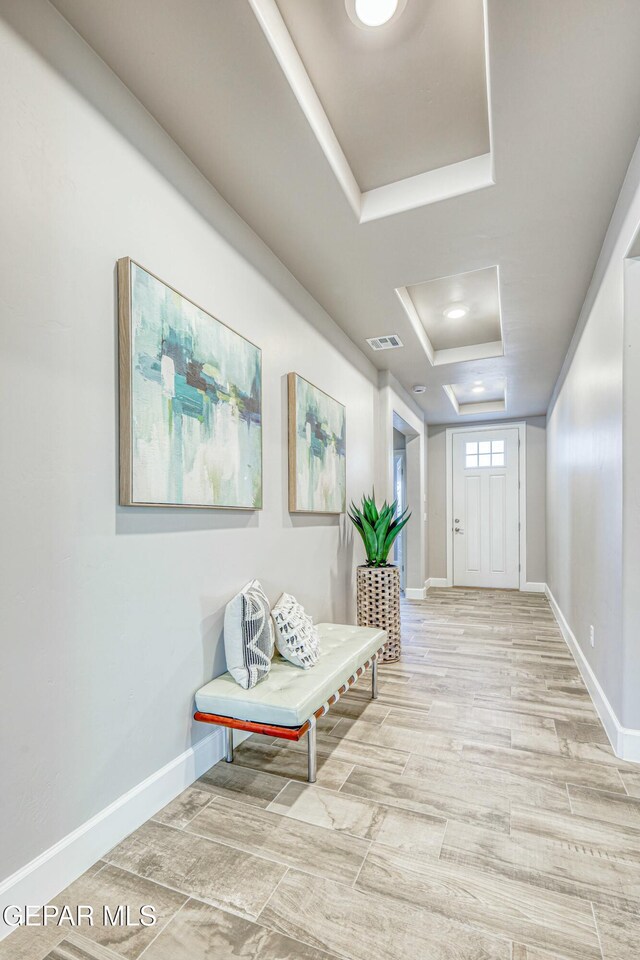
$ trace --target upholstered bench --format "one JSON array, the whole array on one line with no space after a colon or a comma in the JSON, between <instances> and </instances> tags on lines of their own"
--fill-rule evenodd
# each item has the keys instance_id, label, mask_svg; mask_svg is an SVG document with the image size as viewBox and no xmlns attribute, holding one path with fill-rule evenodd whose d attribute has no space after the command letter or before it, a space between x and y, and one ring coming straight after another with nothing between
<instances>
[{"instance_id":1,"label":"upholstered bench","mask_svg":"<svg viewBox=\"0 0 640 960\"><path fill-rule=\"evenodd\" d=\"M372 699L377 698L377 658L386 640L385 632L377 628L372 628L324 623L317 626L322 644L319 662L307 671L297 667L276 655L266 678L249 690L241 688L227 672L200 688L195 697L197 710L193 717L198 721L221 725L225 728L226 762L233 762L233 728L296 741L308 734L308 779L311 784L316 781L316 721L352 686L368 667L372 666Z\"/></svg>"}]
</instances>

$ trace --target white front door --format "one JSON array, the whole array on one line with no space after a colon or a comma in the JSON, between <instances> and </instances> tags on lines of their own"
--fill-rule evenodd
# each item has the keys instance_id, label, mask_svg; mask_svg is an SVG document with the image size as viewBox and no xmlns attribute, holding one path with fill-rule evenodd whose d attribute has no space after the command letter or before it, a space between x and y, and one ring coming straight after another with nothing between
<instances>
[{"instance_id":1,"label":"white front door","mask_svg":"<svg viewBox=\"0 0 640 960\"><path fill-rule=\"evenodd\" d=\"M505 429L457 432L453 434L453 581L455 586L510 588L519 588L519 433L517 429Z\"/></svg>"}]
</instances>

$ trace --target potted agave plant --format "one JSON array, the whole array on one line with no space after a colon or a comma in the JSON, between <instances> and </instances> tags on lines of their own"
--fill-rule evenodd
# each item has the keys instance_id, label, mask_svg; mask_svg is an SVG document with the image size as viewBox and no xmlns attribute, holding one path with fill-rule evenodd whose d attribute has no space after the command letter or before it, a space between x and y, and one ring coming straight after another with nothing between
<instances>
[{"instance_id":1,"label":"potted agave plant","mask_svg":"<svg viewBox=\"0 0 640 960\"><path fill-rule=\"evenodd\" d=\"M399 660L401 650L400 629L400 580L398 567L388 563L389 552L396 538L409 519L408 508L398 514L397 500L390 505L385 501L380 510L375 504L375 494L371 497L363 496L361 509L352 502L348 515L363 539L367 558L367 562L357 568L357 608L358 624L364 626L377 626L386 631L387 638L382 659L387 662Z\"/></svg>"}]
</instances>

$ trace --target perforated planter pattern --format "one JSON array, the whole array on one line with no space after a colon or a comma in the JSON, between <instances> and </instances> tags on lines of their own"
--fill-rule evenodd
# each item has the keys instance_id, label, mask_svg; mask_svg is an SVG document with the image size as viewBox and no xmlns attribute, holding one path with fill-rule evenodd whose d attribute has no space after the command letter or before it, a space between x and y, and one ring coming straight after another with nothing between
<instances>
[{"instance_id":1,"label":"perforated planter pattern","mask_svg":"<svg viewBox=\"0 0 640 960\"><path fill-rule=\"evenodd\" d=\"M383 662L397 661L400 657L401 651L400 620L400 580L398 568L394 566L375 568L362 565L357 567L357 610L358 626L378 627L386 631L387 639L382 657Z\"/></svg>"}]
</instances>

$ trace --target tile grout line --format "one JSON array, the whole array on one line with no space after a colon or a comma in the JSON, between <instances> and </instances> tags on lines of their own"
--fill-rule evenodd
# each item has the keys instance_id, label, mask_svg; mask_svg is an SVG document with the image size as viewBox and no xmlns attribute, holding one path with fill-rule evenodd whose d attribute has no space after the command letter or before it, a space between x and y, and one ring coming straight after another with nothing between
<instances>
[{"instance_id":1,"label":"tile grout line","mask_svg":"<svg viewBox=\"0 0 640 960\"><path fill-rule=\"evenodd\" d=\"M370 839L368 848L364 856L361 864L358 870L357 874L352 883L351 887L356 890L356 885L361 873L365 863L369 855L373 843L373 839Z\"/></svg>"},{"instance_id":2,"label":"tile grout line","mask_svg":"<svg viewBox=\"0 0 640 960\"><path fill-rule=\"evenodd\" d=\"M620 781L621 782L623 791L626 796L629 796L629 794L624 780L621 772L619 768L615 767L617 773Z\"/></svg>"},{"instance_id":3,"label":"tile grout line","mask_svg":"<svg viewBox=\"0 0 640 960\"><path fill-rule=\"evenodd\" d=\"M565 792L566 792L569 805L570 814L575 815L575 812L573 808L571 796L569 788L569 784L565 781Z\"/></svg>"},{"instance_id":4,"label":"tile grout line","mask_svg":"<svg viewBox=\"0 0 640 960\"><path fill-rule=\"evenodd\" d=\"M447 817L445 820L445 825L438 852L437 861L441 861L441 857L444 846L447 829L449 825L449 820Z\"/></svg>"},{"instance_id":5,"label":"tile grout line","mask_svg":"<svg viewBox=\"0 0 640 960\"><path fill-rule=\"evenodd\" d=\"M596 913L595 906L593 902L591 902L591 906L594 923L600 949L601 954L604 960L604 951L601 937L598 925Z\"/></svg>"},{"instance_id":6,"label":"tile grout line","mask_svg":"<svg viewBox=\"0 0 640 960\"><path fill-rule=\"evenodd\" d=\"M284 880L287 876L291 868L287 866L284 872L267 898L263 906L258 912L256 916L256 921L259 920L266 909L272 898L277 891L280 885Z\"/></svg>"},{"instance_id":7,"label":"tile grout line","mask_svg":"<svg viewBox=\"0 0 640 960\"><path fill-rule=\"evenodd\" d=\"M275 812L270 810L271 804L275 803L278 798L289 785L289 784L293 782L297 782L290 779L285 782L285 783L278 793L276 794L265 808L262 808L270 812Z\"/></svg>"},{"instance_id":8,"label":"tile grout line","mask_svg":"<svg viewBox=\"0 0 640 960\"><path fill-rule=\"evenodd\" d=\"M158 938L169 926L186 905L189 903L192 898L188 896L187 897L184 902L167 922L161 928L137 957L136 960L140 960L140 959Z\"/></svg>"},{"instance_id":9,"label":"tile grout line","mask_svg":"<svg viewBox=\"0 0 640 960\"><path fill-rule=\"evenodd\" d=\"M185 821L183 825L176 829L184 830L197 816L211 805L219 795L211 793L209 799L205 805L194 813L189 819ZM167 821L159 820L157 814L149 819L153 822L166 826L175 826L175 824L169 824ZM182 794L179 794L171 803L175 802ZM209 791L200 791L204 793ZM162 812L161 809L158 813Z\"/></svg>"}]
</instances>

